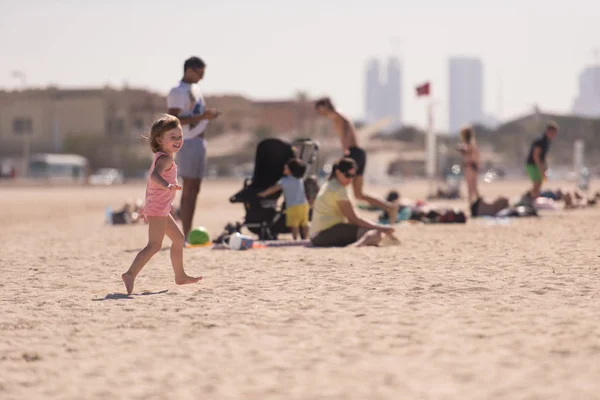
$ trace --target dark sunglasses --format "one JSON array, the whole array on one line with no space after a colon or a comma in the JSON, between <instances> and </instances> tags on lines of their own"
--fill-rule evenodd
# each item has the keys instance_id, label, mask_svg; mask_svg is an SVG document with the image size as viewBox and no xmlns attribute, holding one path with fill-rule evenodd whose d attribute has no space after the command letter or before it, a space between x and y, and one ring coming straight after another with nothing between
<instances>
[{"instance_id":1,"label":"dark sunglasses","mask_svg":"<svg viewBox=\"0 0 600 400\"><path fill-rule=\"evenodd\" d=\"M355 178L356 176L356 174L354 174L347 172L343 172L343 175L347 178Z\"/></svg>"}]
</instances>

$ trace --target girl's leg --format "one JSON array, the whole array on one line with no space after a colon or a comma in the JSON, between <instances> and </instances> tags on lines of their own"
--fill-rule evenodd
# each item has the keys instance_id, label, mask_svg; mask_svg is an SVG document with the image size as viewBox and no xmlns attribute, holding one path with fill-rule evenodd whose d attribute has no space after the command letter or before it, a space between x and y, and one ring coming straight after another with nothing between
<instances>
[{"instance_id":1,"label":"girl's leg","mask_svg":"<svg viewBox=\"0 0 600 400\"><path fill-rule=\"evenodd\" d=\"M195 283L202 279L202 277L190 277L185 273L183 265L183 255L184 237L183 233L171 215L166 217L166 235L171 239L172 243L170 254L172 264L174 271L176 284L181 285Z\"/></svg>"},{"instance_id":2,"label":"girl's leg","mask_svg":"<svg viewBox=\"0 0 600 400\"><path fill-rule=\"evenodd\" d=\"M149 225L149 239L145 248L138 253L128 271L122 275L128 295L132 293L135 279L139 273L151 258L154 255L161 249L163 239L165 234L167 223L167 217L158 217L148 216L147 218Z\"/></svg>"},{"instance_id":3,"label":"girl's leg","mask_svg":"<svg viewBox=\"0 0 600 400\"><path fill-rule=\"evenodd\" d=\"M399 203L395 202L391 203L368 195L363 192L363 188L364 180L362 176L358 176L354 178L352 185L355 197L358 200L366 201L366 202L375 207L377 207L387 212L389 217L390 225L394 225L396 223L397 215L399 208Z\"/></svg>"}]
</instances>

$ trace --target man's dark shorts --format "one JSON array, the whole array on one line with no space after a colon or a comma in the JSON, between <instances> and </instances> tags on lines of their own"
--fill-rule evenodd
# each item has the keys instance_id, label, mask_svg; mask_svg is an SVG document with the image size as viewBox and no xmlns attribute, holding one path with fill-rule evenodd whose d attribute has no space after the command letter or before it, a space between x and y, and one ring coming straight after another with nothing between
<instances>
[{"instance_id":1,"label":"man's dark shorts","mask_svg":"<svg viewBox=\"0 0 600 400\"><path fill-rule=\"evenodd\" d=\"M351 147L348 149L350 153L348 157L352 159L356 162L357 166L357 175L361 177L364 173L366 165L366 154L364 150L358 147Z\"/></svg>"}]
</instances>

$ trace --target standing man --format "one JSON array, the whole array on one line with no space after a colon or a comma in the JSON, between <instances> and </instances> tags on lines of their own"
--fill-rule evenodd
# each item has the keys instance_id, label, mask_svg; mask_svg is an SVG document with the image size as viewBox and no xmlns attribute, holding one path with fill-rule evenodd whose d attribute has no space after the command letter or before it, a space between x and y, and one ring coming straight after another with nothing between
<instances>
[{"instance_id":1,"label":"standing man","mask_svg":"<svg viewBox=\"0 0 600 400\"><path fill-rule=\"evenodd\" d=\"M191 57L184 62L184 74L178 85L171 89L168 95L168 114L175 116L180 120L183 131L184 142L176 160L183 183L180 211L184 234L186 238L191 229L198 195L200 190L202 179L205 174L207 164L206 143L204 132L210 120L214 119L220 114L214 109L207 109L204 98L195 86L204 76L206 65L199 57Z\"/></svg>"},{"instance_id":2,"label":"standing man","mask_svg":"<svg viewBox=\"0 0 600 400\"><path fill-rule=\"evenodd\" d=\"M532 201L539 197L543 181L545 181L547 170L546 156L550 146L550 144L558 132L559 128L557 124L551 121L547 124L545 133L540 137L534 140L531 146L526 163L526 170L529 177L533 184L531 195Z\"/></svg>"}]
</instances>

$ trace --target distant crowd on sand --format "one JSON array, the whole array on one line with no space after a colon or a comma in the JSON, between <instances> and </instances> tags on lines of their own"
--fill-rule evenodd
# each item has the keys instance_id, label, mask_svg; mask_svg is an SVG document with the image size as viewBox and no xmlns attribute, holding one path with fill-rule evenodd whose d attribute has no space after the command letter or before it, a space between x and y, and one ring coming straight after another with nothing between
<instances>
[{"instance_id":1,"label":"distant crowd on sand","mask_svg":"<svg viewBox=\"0 0 600 400\"><path fill-rule=\"evenodd\" d=\"M582 191L575 189L571 191L559 188L554 190L542 190L543 183L547 182L548 170L547 156L552 141L559 132L559 125L552 121L547 123L544 133L532 142L525 164L525 170L532 184L531 189L526 191L516 206L528 207L534 212L538 209L552 209L555 201L563 201L566 209L580 208L595 205L600 199L600 192L591 197L586 196ZM464 175L467 186L471 217L486 216L496 216L509 207L509 200L505 197L500 197L491 202L486 202L480 194L478 187L478 175L480 167L480 153L476 142L474 129L467 127L461 130L461 142L456 149L462 153Z\"/></svg>"},{"instance_id":2,"label":"distant crowd on sand","mask_svg":"<svg viewBox=\"0 0 600 400\"><path fill-rule=\"evenodd\" d=\"M337 109L330 98L324 97L315 102L315 112L329 119L340 141L340 157L334 164L327 180L319 189L315 180L305 181L306 165L303 160L294 156L286 162L278 182L255 193L257 198L266 197L282 192L285 202L285 221L294 239L307 239L314 247L377 246L386 238L390 244L397 244L394 225L399 220L410 218L426 222L466 222L464 213L451 210L430 210L421 204L401 205L399 193L382 200L364 190L364 173L368 155L360 146L355 128L351 120ZM205 77L206 63L198 57L191 57L184 62L182 79L170 90L167 100L166 114L154 122L147 138L153 155L143 204L126 204L123 210L113 214L112 221L136 222L145 221L149 224L147 244L136 256L130 267L122 276L128 294L132 293L137 276L148 262L161 248L165 236L171 240L170 256L177 284L189 284L199 282L203 277L186 275L183 264L183 249L190 232L197 201L207 164L207 144L204 132L208 124L222 113L207 106L196 84ZM548 169L546 158L551 142L558 132L559 126L550 121L543 134L532 143L525 165L532 187L522 200L522 208L535 210L542 197L564 200L568 207L586 206L595 203L598 198L586 199L582 193L565 191L541 192L542 185L546 178ZM464 171L472 217L511 213L507 199L500 198L491 203L484 201L477 186L477 179L480 167L480 155L472 128L464 128L461 133L462 142L457 148L462 154ZM384 213L379 222L373 222L360 216L348 193L348 187L352 187L355 198ZM180 207L177 213L172 206L177 191L182 191ZM517 209L516 216L521 216L523 210Z\"/></svg>"}]
</instances>

